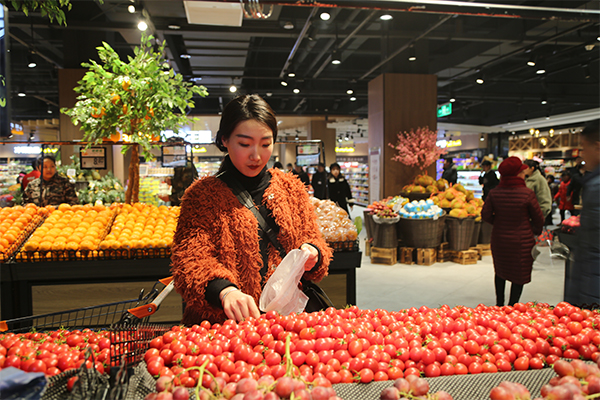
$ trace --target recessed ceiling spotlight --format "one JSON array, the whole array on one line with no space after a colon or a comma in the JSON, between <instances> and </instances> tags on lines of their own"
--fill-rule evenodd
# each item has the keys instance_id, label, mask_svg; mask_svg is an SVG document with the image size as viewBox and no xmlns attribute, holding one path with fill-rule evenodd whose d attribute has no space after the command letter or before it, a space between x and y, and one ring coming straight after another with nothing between
<instances>
[{"instance_id":1,"label":"recessed ceiling spotlight","mask_svg":"<svg viewBox=\"0 0 600 400\"><path fill-rule=\"evenodd\" d=\"M351 101L355 101L358 99L356 97L352 96L352 98L351 96L349 100Z\"/></svg>"},{"instance_id":2,"label":"recessed ceiling spotlight","mask_svg":"<svg viewBox=\"0 0 600 400\"><path fill-rule=\"evenodd\" d=\"M546 73L546 70L545 69L540 67L537 71L536 69L536 74L540 74L539 75Z\"/></svg>"},{"instance_id":3,"label":"recessed ceiling spotlight","mask_svg":"<svg viewBox=\"0 0 600 400\"><path fill-rule=\"evenodd\" d=\"M148 27L147 23L143 20L139 22L137 26L140 31L146 31Z\"/></svg>"},{"instance_id":4,"label":"recessed ceiling spotlight","mask_svg":"<svg viewBox=\"0 0 600 400\"><path fill-rule=\"evenodd\" d=\"M481 85L482 83L483 85L484 81L482 77L478 77L476 80L476 83Z\"/></svg>"},{"instance_id":5,"label":"recessed ceiling spotlight","mask_svg":"<svg viewBox=\"0 0 600 400\"><path fill-rule=\"evenodd\" d=\"M289 72L288 74L289 75L287 76L292 78L296 76L297 75L293 72Z\"/></svg>"},{"instance_id":6,"label":"recessed ceiling spotlight","mask_svg":"<svg viewBox=\"0 0 600 400\"><path fill-rule=\"evenodd\" d=\"M235 93L237 91L237 87L233 84L232 84L229 89L229 90L231 93Z\"/></svg>"},{"instance_id":7,"label":"recessed ceiling spotlight","mask_svg":"<svg viewBox=\"0 0 600 400\"><path fill-rule=\"evenodd\" d=\"M300 93L300 89L298 88L294 88L293 91L293 93L297 94Z\"/></svg>"},{"instance_id":8,"label":"recessed ceiling spotlight","mask_svg":"<svg viewBox=\"0 0 600 400\"><path fill-rule=\"evenodd\" d=\"M534 67L536 64L534 60L535 59L530 58L527 62L526 64L531 67Z\"/></svg>"},{"instance_id":9,"label":"recessed ceiling spotlight","mask_svg":"<svg viewBox=\"0 0 600 400\"><path fill-rule=\"evenodd\" d=\"M185 59L190 59L191 57L191 55L186 53L182 54L180 54L180 58Z\"/></svg>"},{"instance_id":10,"label":"recessed ceiling spotlight","mask_svg":"<svg viewBox=\"0 0 600 400\"><path fill-rule=\"evenodd\" d=\"M274 94L271 92L267 92L266 95L268 97L270 97Z\"/></svg>"},{"instance_id":11,"label":"recessed ceiling spotlight","mask_svg":"<svg viewBox=\"0 0 600 400\"><path fill-rule=\"evenodd\" d=\"M352 89L348 89L347 92L348 95L350 95L354 93Z\"/></svg>"},{"instance_id":12,"label":"recessed ceiling spotlight","mask_svg":"<svg viewBox=\"0 0 600 400\"><path fill-rule=\"evenodd\" d=\"M384 20L385 21L393 19L393 16L389 14L384 14L380 16L380 20Z\"/></svg>"},{"instance_id":13,"label":"recessed ceiling spotlight","mask_svg":"<svg viewBox=\"0 0 600 400\"><path fill-rule=\"evenodd\" d=\"M283 28L287 30L295 29L294 28L294 24L292 22L288 21L284 23Z\"/></svg>"},{"instance_id":14,"label":"recessed ceiling spotlight","mask_svg":"<svg viewBox=\"0 0 600 400\"><path fill-rule=\"evenodd\" d=\"M448 100L452 103L456 101L456 98L452 96L452 97Z\"/></svg>"},{"instance_id":15,"label":"recessed ceiling spotlight","mask_svg":"<svg viewBox=\"0 0 600 400\"><path fill-rule=\"evenodd\" d=\"M289 85L288 84L286 80L282 80L280 83L281 85L285 87Z\"/></svg>"},{"instance_id":16,"label":"recessed ceiling spotlight","mask_svg":"<svg viewBox=\"0 0 600 400\"><path fill-rule=\"evenodd\" d=\"M546 99L542 99L541 102L542 105L544 105L548 103Z\"/></svg>"},{"instance_id":17,"label":"recessed ceiling spotlight","mask_svg":"<svg viewBox=\"0 0 600 400\"><path fill-rule=\"evenodd\" d=\"M177 24L170 24L169 23L168 28L172 30L177 30L181 29L181 26Z\"/></svg>"},{"instance_id":18,"label":"recessed ceiling spotlight","mask_svg":"<svg viewBox=\"0 0 600 400\"><path fill-rule=\"evenodd\" d=\"M597 41L600 41L600 36L598 36L597 39Z\"/></svg>"},{"instance_id":19,"label":"recessed ceiling spotlight","mask_svg":"<svg viewBox=\"0 0 600 400\"><path fill-rule=\"evenodd\" d=\"M22 91L21 90L18 94L18 97L26 97L26 93Z\"/></svg>"},{"instance_id":20,"label":"recessed ceiling spotlight","mask_svg":"<svg viewBox=\"0 0 600 400\"><path fill-rule=\"evenodd\" d=\"M331 17L330 13L324 12L320 14L320 18L325 21L329 20Z\"/></svg>"},{"instance_id":21,"label":"recessed ceiling spotlight","mask_svg":"<svg viewBox=\"0 0 600 400\"><path fill-rule=\"evenodd\" d=\"M331 59L331 63L335 65L337 65L341 64L341 60L339 54L340 53L336 50L335 49L332 53Z\"/></svg>"},{"instance_id":22,"label":"recessed ceiling spotlight","mask_svg":"<svg viewBox=\"0 0 600 400\"><path fill-rule=\"evenodd\" d=\"M131 4L128 7L128 12L133 14L134 12L135 14L136 10L135 5Z\"/></svg>"}]
</instances>

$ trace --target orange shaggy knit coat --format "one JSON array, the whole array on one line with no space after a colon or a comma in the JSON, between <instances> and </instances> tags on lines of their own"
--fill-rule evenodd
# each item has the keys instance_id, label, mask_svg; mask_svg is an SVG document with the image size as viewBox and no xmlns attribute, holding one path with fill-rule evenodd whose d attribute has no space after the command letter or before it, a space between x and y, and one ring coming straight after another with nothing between
<instances>
[{"instance_id":1,"label":"orange shaggy knit coat","mask_svg":"<svg viewBox=\"0 0 600 400\"><path fill-rule=\"evenodd\" d=\"M227 319L224 311L209 304L205 298L205 290L208 282L218 278L229 280L245 293L253 297L258 305L263 284L260 274L262 259L259 248L258 223L252 212L242 205L226 184L219 179L211 176L198 180L187 189L182 200L181 210L172 248L172 271L176 289L186 303L182 323L189 325L204 321L221 322ZM270 169L271 178L269 187L265 190L263 202L268 207L280 229L278 240L286 251L299 248L303 243L312 243L320 249L322 257L320 266L304 274L306 279L318 282L326 275L333 252L322 237L316 222L316 217L303 183L292 174L286 174L277 169ZM269 242L269 268L265 282L282 259Z\"/></svg>"}]
</instances>

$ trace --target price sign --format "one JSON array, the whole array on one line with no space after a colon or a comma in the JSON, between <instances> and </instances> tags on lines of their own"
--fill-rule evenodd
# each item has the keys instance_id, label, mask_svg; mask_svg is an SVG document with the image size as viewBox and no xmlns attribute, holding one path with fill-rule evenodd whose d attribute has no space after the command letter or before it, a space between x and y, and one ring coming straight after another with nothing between
<instances>
[{"instance_id":1,"label":"price sign","mask_svg":"<svg viewBox=\"0 0 600 400\"><path fill-rule=\"evenodd\" d=\"M188 152L187 146L175 145L166 145L161 147L162 155L162 167L174 167L185 166L189 157Z\"/></svg>"},{"instance_id":2,"label":"price sign","mask_svg":"<svg viewBox=\"0 0 600 400\"><path fill-rule=\"evenodd\" d=\"M107 165L106 148L102 147L92 147L94 148L80 149L80 165L81 169L106 169Z\"/></svg>"},{"instance_id":3,"label":"price sign","mask_svg":"<svg viewBox=\"0 0 600 400\"><path fill-rule=\"evenodd\" d=\"M319 145L317 144L303 144L305 145L300 145L296 146L296 154L299 155L318 155L320 152Z\"/></svg>"}]
</instances>

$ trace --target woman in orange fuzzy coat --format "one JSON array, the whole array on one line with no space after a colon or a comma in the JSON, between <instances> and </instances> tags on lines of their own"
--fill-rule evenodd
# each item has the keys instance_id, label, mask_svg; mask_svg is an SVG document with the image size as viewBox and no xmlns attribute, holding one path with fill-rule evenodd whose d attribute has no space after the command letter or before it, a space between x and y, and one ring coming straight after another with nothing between
<instances>
[{"instance_id":1,"label":"woman in orange fuzzy coat","mask_svg":"<svg viewBox=\"0 0 600 400\"><path fill-rule=\"evenodd\" d=\"M252 212L242 204L227 185L217 175L199 179L189 187L183 196L180 215L172 250L172 270L176 289L187 303L182 322L189 325L205 320L221 322L228 318L240 321L248 317L259 317L257 305L264 285L282 259L259 225ZM286 174L277 169L267 169L266 165L271 156L277 133L277 122L271 107L258 95L245 95L232 100L224 109L215 142L219 149L228 153L221 166L219 173L229 174L247 190L264 218L278 228L277 239L286 252L298 248L310 253L305 269L304 279L319 282L327 273L332 251L322 237L316 222L316 217L303 184L295 175Z\"/></svg>"}]
</instances>

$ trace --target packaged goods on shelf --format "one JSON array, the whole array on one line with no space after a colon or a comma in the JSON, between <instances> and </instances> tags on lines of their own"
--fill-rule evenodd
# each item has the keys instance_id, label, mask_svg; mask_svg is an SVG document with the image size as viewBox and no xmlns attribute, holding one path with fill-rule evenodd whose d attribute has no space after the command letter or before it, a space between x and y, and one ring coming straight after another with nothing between
<instances>
[{"instance_id":1,"label":"packaged goods on shelf","mask_svg":"<svg viewBox=\"0 0 600 400\"><path fill-rule=\"evenodd\" d=\"M369 173L368 158L367 156L347 157L338 157L337 158L341 168L341 172L347 180L351 189L352 195L355 200L355 204L365 206L369 203Z\"/></svg>"}]
</instances>

